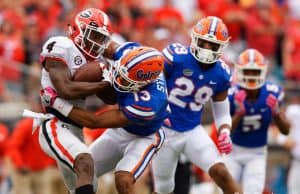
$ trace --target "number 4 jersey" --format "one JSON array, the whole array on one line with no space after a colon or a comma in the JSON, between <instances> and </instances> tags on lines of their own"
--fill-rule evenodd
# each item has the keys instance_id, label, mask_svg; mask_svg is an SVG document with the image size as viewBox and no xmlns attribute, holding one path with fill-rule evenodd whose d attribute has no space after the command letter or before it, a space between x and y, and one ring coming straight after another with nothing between
<instances>
[{"instance_id":1,"label":"number 4 jersey","mask_svg":"<svg viewBox=\"0 0 300 194\"><path fill-rule=\"evenodd\" d=\"M52 37L47 40L44 44L42 48L42 51L40 55L40 62L43 64L46 59L51 58L51 59L63 62L67 66L71 73L73 75L76 70L87 62L87 60L85 57L76 46L71 39L61 36L55 36L57 37ZM53 88L55 88L50 78L48 71L44 68L42 69L41 82L42 88L48 87L49 86ZM73 100L71 103L80 107L84 107L84 100L80 99L76 100Z\"/></svg>"},{"instance_id":2,"label":"number 4 jersey","mask_svg":"<svg viewBox=\"0 0 300 194\"><path fill-rule=\"evenodd\" d=\"M165 126L173 129L177 131L187 131L192 129L196 126L200 124L203 107L205 103L211 99L216 94L226 91L230 87L231 77L230 69L223 61L219 60L213 64L211 64L212 67L206 70L202 69L199 63L190 52L190 48L177 43L170 45L163 50L163 54L166 59L165 64L165 69L167 85L169 96L169 104L171 111L169 118L169 122L165 122Z\"/></svg>"},{"instance_id":3,"label":"number 4 jersey","mask_svg":"<svg viewBox=\"0 0 300 194\"><path fill-rule=\"evenodd\" d=\"M283 99L284 95L283 91L281 87L275 84L270 83L266 82L260 89L259 95L257 99L253 102L245 101L244 104L246 109L246 113L241 120L238 125L236 129L231 133L233 143L237 145L248 147L258 147L263 146L267 144L267 131L272 120L272 112L270 107L266 104L266 100L269 94L273 94L278 100L280 104ZM231 115L235 115L235 110L234 97L237 92L241 89L239 86L233 86L229 91L230 109Z\"/></svg>"}]
</instances>

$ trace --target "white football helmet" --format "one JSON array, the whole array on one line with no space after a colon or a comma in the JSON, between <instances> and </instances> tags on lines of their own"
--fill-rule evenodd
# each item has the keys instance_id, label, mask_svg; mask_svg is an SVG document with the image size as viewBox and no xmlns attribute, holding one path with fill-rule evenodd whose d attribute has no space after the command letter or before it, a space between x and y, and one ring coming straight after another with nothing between
<instances>
[{"instance_id":1,"label":"white football helmet","mask_svg":"<svg viewBox=\"0 0 300 194\"><path fill-rule=\"evenodd\" d=\"M248 49L244 51L239 55L237 63L235 65L237 84L244 88L249 89L257 89L259 88L265 83L267 74L267 62L261 53L255 49Z\"/></svg>"}]
</instances>

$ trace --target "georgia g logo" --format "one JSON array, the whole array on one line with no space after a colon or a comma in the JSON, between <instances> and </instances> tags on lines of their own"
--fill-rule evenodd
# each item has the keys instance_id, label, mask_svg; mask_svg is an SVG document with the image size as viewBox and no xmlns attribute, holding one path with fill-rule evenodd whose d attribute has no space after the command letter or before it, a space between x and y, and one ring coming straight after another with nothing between
<instances>
[{"instance_id":1,"label":"georgia g logo","mask_svg":"<svg viewBox=\"0 0 300 194\"><path fill-rule=\"evenodd\" d=\"M92 11L90 10L86 10L80 13L80 15L81 17L88 18L92 16Z\"/></svg>"}]
</instances>

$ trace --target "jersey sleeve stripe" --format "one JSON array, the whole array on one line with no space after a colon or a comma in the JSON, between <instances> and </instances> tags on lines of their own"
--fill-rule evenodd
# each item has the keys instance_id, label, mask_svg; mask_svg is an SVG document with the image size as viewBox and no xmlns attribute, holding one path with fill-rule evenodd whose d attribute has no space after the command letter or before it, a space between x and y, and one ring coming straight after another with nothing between
<instances>
[{"instance_id":1,"label":"jersey sleeve stripe","mask_svg":"<svg viewBox=\"0 0 300 194\"><path fill-rule=\"evenodd\" d=\"M151 111L146 111L135 108L131 106L126 106L126 109L130 112L136 115L148 117L150 116L154 116L155 114L155 112Z\"/></svg>"},{"instance_id":2,"label":"jersey sleeve stripe","mask_svg":"<svg viewBox=\"0 0 300 194\"><path fill-rule=\"evenodd\" d=\"M143 120L151 120L155 118L155 115L151 116L143 116L135 114L131 112L127 109L126 108L122 108L122 111L126 112L124 113L132 117Z\"/></svg>"},{"instance_id":3,"label":"jersey sleeve stripe","mask_svg":"<svg viewBox=\"0 0 300 194\"><path fill-rule=\"evenodd\" d=\"M166 58L170 61L173 62L174 60L174 59L171 53L170 54L170 50L167 48L165 48L165 50L164 48L162 52L165 57Z\"/></svg>"},{"instance_id":4,"label":"jersey sleeve stripe","mask_svg":"<svg viewBox=\"0 0 300 194\"><path fill-rule=\"evenodd\" d=\"M150 107L144 107L137 105L132 105L134 108L147 111L151 111L153 109Z\"/></svg>"}]
</instances>

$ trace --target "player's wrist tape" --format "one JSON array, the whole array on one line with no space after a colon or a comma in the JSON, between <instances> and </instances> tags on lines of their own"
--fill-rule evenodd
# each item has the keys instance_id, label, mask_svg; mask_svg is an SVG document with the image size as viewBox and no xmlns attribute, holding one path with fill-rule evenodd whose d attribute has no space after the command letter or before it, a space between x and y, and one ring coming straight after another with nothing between
<instances>
[{"instance_id":1,"label":"player's wrist tape","mask_svg":"<svg viewBox=\"0 0 300 194\"><path fill-rule=\"evenodd\" d=\"M283 145L286 141L287 140L287 136L282 134L278 134L277 138L276 139L276 140L279 145Z\"/></svg>"},{"instance_id":2,"label":"player's wrist tape","mask_svg":"<svg viewBox=\"0 0 300 194\"><path fill-rule=\"evenodd\" d=\"M225 127L221 129L220 132L221 133L225 133L229 135L230 135L230 129L226 127Z\"/></svg>"},{"instance_id":3,"label":"player's wrist tape","mask_svg":"<svg viewBox=\"0 0 300 194\"><path fill-rule=\"evenodd\" d=\"M62 99L58 98L56 98L53 104L53 108L60 112L60 113L66 117L68 116L71 111L73 107L73 105Z\"/></svg>"}]
</instances>

